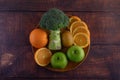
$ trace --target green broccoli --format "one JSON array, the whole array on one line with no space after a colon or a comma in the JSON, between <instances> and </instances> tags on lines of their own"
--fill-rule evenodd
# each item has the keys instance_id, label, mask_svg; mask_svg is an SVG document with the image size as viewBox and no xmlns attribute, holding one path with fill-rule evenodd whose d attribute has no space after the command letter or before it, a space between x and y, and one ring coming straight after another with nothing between
<instances>
[{"instance_id":1,"label":"green broccoli","mask_svg":"<svg viewBox=\"0 0 120 80\"><path fill-rule=\"evenodd\" d=\"M64 12L58 9L54 8L51 9L47 12L44 14L43 15L40 21L40 27L44 28L45 29L50 30L50 32L51 32L49 37L50 37L49 41L50 39L49 44L49 49L53 50L57 50L61 49L61 44L60 33L60 29L63 28L67 27L69 23L69 19L67 15L64 14Z\"/></svg>"}]
</instances>

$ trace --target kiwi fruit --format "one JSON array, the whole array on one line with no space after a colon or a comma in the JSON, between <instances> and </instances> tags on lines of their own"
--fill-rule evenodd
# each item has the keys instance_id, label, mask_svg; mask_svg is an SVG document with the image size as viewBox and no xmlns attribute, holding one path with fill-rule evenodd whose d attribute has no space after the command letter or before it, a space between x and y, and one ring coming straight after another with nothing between
<instances>
[{"instance_id":1,"label":"kiwi fruit","mask_svg":"<svg viewBox=\"0 0 120 80\"><path fill-rule=\"evenodd\" d=\"M72 46L74 42L73 41L73 37L71 32L66 30L66 32L65 30L62 34L62 44L64 47L68 47Z\"/></svg>"}]
</instances>

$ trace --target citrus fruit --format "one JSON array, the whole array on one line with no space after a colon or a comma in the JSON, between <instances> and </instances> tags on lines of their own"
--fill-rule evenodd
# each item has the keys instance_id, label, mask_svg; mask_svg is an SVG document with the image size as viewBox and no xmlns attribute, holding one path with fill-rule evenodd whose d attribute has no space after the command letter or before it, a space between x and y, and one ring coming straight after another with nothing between
<instances>
[{"instance_id":1,"label":"citrus fruit","mask_svg":"<svg viewBox=\"0 0 120 80\"><path fill-rule=\"evenodd\" d=\"M90 39L87 34L83 33L78 33L74 35L74 44L82 47L83 48L87 47L90 43Z\"/></svg>"},{"instance_id":2,"label":"citrus fruit","mask_svg":"<svg viewBox=\"0 0 120 80\"><path fill-rule=\"evenodd\" d=\"M49 64L50 62L50 61L52 54L50 50L46 48L42 48L38 49L35 53L34 58L36 63L41 66L45 66Z\"/></svg>"},{"instance_id":3,"label":"citrus fruit","mask_svg":"<svg viewBox=\"0 0 120 80\"><path fill-rule=\"evenodd\" d=\"M45 31L42 29L34 29L30 34L29 39L32 46L36 48L40 48L46 46L48 41L47 36L48 36L46 32L47 31Z\"/></svg>"},{"instance_id":4,"label":"citrus fruit","mask_svg":"<svg viewBox=\"0 0 120 80\"><path fill-rule=\"evenodd\" d=\"M78 28L74 29L73 34L72 32L73 36L78 33L84 33L88 35L89 37L90 35L90 34L89 30L84 27L76 27Z\"/></svg>"},{"instance_id":5,"label":"citrus fruit","mask_svg":"<svg viewBox=\"0 0 120 80\"><path fill-rule=\"evenodd\" d=\"M76 21L81 21L81 19L77 16L71 16L70 19L69 19L71 24Z\"/></svg>"},{"instance_id":6,"label":"citrus fruit","mask_svg":"<svg viewBox=\"0 0 120 80\"><path fill-rule=\"evenodd\" d=\"M76 21L72 23L70 27L70 30L71 32L74 31L75 28L80 27L85 27L87 29L88 28L85 22L81 21Z\"/></svg>"},{"instance_id":7,"label":"citrus fruit","mask_svg":"<svg viewBox=\"0 0 120 80\"><path fill-rule=\"evenodd\" d=\"M71 16L69 19L70 22L68 28L68 30L70 26L73 22L77 21L81 21L81 19L77 16Z\"/></svg>"}]
</instances>

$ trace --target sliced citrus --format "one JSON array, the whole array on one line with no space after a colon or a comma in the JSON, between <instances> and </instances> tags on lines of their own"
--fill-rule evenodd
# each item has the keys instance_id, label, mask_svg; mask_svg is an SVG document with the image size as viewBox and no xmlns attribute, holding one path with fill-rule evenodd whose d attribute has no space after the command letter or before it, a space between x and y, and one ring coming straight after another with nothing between
<instances>
[{"instance_id":1,"label":"sliced citrus","mask_svg":"<svg viewBox=\"0 0 120 80\"><path fill-rule=\"evenodd\" d=\"M34 58L37 64L41 66L45 66L49 64L50 62L50 61L52 54L50 50L46 48L42 48L38 49L35 53Z\"/></svg>"},{"instance_id":2,"label":"sliced citrus","mask_svg":"<svg viewBox=\"0 0 120 80\"><path fill-rule=\"evenodd\" d=\"M90 43L90 39L87 34L83 33L77 33L76 35L75 33L74 40L74 44L82 47L83 48L87 47Z\"/></svg>"},{"instance_id":3,"label":"sliced citrus","mask_svg":"<svg viewBox=\"0 0 120 80\"><path fill-rule=\"evenodd\" d=\"M89 37L90 35L90 34L89 30L84 27L76 27L78 28L74 29L73 34L72 32L73 36L78 33L84 33L88 35Z\"/></svg>"},{"instance_id":4,"label":"sliced citrus","mask_svg":"<svg viewBox=\"0 0 120 80\"><path fill-rule=\"evenodd\" d=\"M85 27L87 30L88 28L85 22L81 21L76 21L72 23L70 27L70 30L71 32L74 31L75 28L80 27Z\"/></svg>"},{"instance_id":5,"label":"sliced citrus","mask_svg":"<svg viewBox=\"0 0 120 80\"><path fill-rule=\"evenodd\" d=\"M81 19L77 16L71 16L69 19L70 23L68 27L68 30L70 26L73 22L77 21L81 21Z\"/></svg>"},{"instance_id":6,"label":"sliced citrus","mask_svg":"<svg viewBox=\"0 0 120 80\"><path fill-rule=\"evenodd\" d=\"M70 20L70 23L72 23L76 21L81 21L81 19L77 16L71 16L69 20Z\"/></svg>"}]
</instances>

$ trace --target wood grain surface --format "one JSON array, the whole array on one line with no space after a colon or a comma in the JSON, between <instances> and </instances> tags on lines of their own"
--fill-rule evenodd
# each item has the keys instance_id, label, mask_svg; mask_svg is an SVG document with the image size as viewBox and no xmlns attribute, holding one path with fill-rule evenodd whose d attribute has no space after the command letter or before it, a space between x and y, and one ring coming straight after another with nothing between
<instances>
[{"instance_id":1,"label":"wood grain surface","mask_svg":"<svg viewBox=\"0 0 120 80\"><path fill-rule=\"evenodd\" d=\"M120 64L120 15L120 0L23 0L0 0L0 80L40 80L44 79L49 80L47 79L64 80L120 80L120 68L119 70ZM55 7L65 11L66 14L76 15L78 16L87 23L90 30L91 36L91 46L89 54L87 58L84 63L74 70L62 73L54 72L48 70L41 67L37 66L33 58L34 55L33 55L29 41L29 34L35 27L38 23L39 22L41 17L46 10L53 7Z\"/></svg>"},{"instance_id":2,"label":"wood grain surface","mask_svg":"<svg viewBox=\"0 0 120 80\"><path fill-rule=\"evenodd\" d=\"M45 11L49 9L50 8L56 7L66 11L106 11L104 12L109 11L120 11L120 0L114 0L116 1L110 0L82 0L84 1L76 0L9 0L11 1L7 0L0 0L0 10L7 11L5 10L21 11Z\"/></svg>"}]
</instances>

